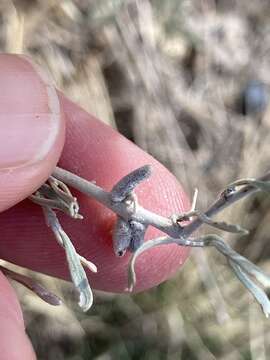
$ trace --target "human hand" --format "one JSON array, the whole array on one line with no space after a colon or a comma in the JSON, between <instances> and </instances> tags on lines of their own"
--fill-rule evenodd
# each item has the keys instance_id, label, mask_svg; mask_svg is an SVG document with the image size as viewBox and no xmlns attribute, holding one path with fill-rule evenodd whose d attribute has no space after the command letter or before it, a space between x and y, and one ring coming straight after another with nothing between
<instances>
[{"instance_id":1,"label":"human hand","mask_svg":"<svg viewBox=\"0 0 270 360\"><path fill-rule=\"evenodd\" d=\"M168 215L188 210L189 202L182 189L173 176L158 162L109 127L100 122L55 91L50 82L25 58L11 55L0 55L0 75L3 92L0 96L0 187L1 191L0 206L0 224L1 228L0 251L1 258L34 270L65 279L70 279L63 250L58 246L44 222L41 209L27 200L20 202L32 193L46 180L53 170L61 155L60 163L62 167L90 180L95 180L97 184L108 190L123 176L142 165L151 164L153 168L153 174L150 179L139 186L137 194L142 205L162 215ZM127 285L127 266L129 258L128 254L122 258L116 258L113 252L111 236L115 215L94 200L72 191L78 199L84 220L80 221L61 216L61 221L64 228L81 254L96 264L98 269L97 274L88 274L92 286L97 289L118 292L123 292ZM0 311L0 322L4 336L0 335L0 343L7 352L7 359L30 359L34 357L23 329L23 322L18 303L12 290L2 274L0 280L0 305L4 312ZM143 290L158 284L173 274L182 264L188 255L188 249L172 245L151 249L139 258L136 267L138 290ZM159 235L158 229L150 228L145 238L150 239ZM11 355L18 341L18 355ZM14 330L14 314L16 314L18 329Z\"/></svg>"}]
</instances>

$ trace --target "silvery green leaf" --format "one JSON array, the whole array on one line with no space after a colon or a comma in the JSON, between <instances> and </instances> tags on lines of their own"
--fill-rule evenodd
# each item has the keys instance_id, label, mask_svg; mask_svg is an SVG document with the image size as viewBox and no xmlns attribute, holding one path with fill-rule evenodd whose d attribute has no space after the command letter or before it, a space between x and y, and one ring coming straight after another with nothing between
<instances>
[{"instance_id":1,"label":"silvery green leaf","mask_svg":"<svg viewBox=\"0 0 270 360\"><path fill-rule=\"evenodd\" d=\"M85 272L83 268L79 257L71 241L65 232L61 230L60 234L63 241L63 245L65 250L71 277L74 285L78 290L80 295L80 299L79 304L83 311L87 311L92 306L93 300L93 295Z\"/></svg>"},{"instance_id":2,"label":"silvery green leaf","mask_svg":"<svg viewBox=\"0 0 270 360\"><path fill-rule=\"evenodd\" d=\"M204 214L197 212L197 215L204 223L221 230L226 231L232 233L237 233L242 234L244 235L249 233L248 230L245 229L240 226L241 225L230 224L223 221L217 221L213 220Z\"/></svg>"},{"instance_id":3,"label":"silvery green leaf","mask_svg":"<svg viewBox=\"0 0 270 360\"><path fill-rule=\"evenodd\" d=\"M111 192L111 198L113 202L120 202L124 200L135 188L138 184L147 179L151 174L151 169L150 165L145 165L145 166L138 168L122 178L113 188Z\"/></svg>"},{"instance_id":4,"label":"silvery green leaf","mask_svg":"<svg viewBox=\"0 0 270 360\"><path fill-rule=\"evenodd\" d=\"M63 229L54 211L47 207L43 207L43 209L47 223L54 233L57 240L63 247L65 251L72 282L79 292L80 296L79 306L81 307L83 311L87 311L92 305L93 301L93 295L85 272L82 266L80 257L77 253L71 241Z\"/></svg>"},{"instance_id":5,"label":"silvery green leaf","mask_svg":"<svg viewBox=\"0 0 270 360\"><path fill-rule=\"evenodd\" d=\"M244 186L249 185L254 187L262 191L269 192L270 192L270 181L267 181L257 180L253 178L248 178L246 179L242 179L238 180L231 184L233 186Z\"/></svg>"},{"instance_id":6,"label":"silvery green leaf","mask_svg":"<svg viewBox=\"0 0 270 360\"><path fill-rule=\"evenodd\" d=\"M270 181L263 181L255 180L257 181L253 181L252 184L253 185L262 191L269 192L270 192Z\"/></svg>"},{"instance_id":7,"label":"silvery green leaf","mask_svg":"<svg viewBox=\"0 0 270 360\"><path fill-rule=\"evenodd\" d=\"M246 274L241 268L240 266L233 262L234 261L229 260L229 262L235 274L242 283L252 294L257 301L261 306L264 312L266 317L268 318L270 314L270 303L268 298L264 291L257 286Z\"/></svg>"}]
</instances>

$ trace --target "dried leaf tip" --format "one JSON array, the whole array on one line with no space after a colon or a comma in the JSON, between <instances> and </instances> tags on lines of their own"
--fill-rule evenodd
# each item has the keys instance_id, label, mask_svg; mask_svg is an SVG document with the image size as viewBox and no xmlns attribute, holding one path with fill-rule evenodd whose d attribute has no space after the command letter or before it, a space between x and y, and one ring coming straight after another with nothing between
<instances>
[{"instance_id":1,"label":"dried leaf tip","mask_svg":"<svg viewBox=\"0 0 270 360\"><path fill-rule=\"evenodd\" d=\"M149 165L145 165L133 171L127 175L122 178L113 188L111 192L111 200L114 202L120 202L126 199L127 196L132 193L132 192L138 184L150 177L151 173L151 166Z\"/></svg>"},{"instance_id":2,"label":"dried leaf tip","mask_svg":"<svg viewBox=\"0 0 270 360\"><path fill-rule=\"evenodd\" d=\"M6 268L2 266L0 266L0 270L6 275L24 286L33 292L44 301L51 305L56 306L61 305L62 302L60 298L56 295L50 291L48 290L42 285L35 280L27 276L16 272Z\"/></svg>"},{"instance_id":3,"label":"dried leaf tip","mask_svg":"<svg viewBox=\"0 0 270 360\"><path fill-rule=\"evenodd\" d=\"M48 207L52 209L57 209L62 211L71 217L77 219L82 219L83 217L79 213L79 205L76 198L71 193L68 187L62 182L51 176L47 181L47 183L43 184L35 193L28 198L38 205Z\"/></svg>"}]
</instances>

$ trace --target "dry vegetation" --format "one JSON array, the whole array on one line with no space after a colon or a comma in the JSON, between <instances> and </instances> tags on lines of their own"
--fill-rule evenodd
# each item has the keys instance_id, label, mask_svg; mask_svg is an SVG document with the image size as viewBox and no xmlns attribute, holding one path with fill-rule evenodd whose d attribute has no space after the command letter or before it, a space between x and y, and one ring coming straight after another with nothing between
<instances>
[{"instance_id":1,"label":"dry vegetation","mask_svg":"<svg viewBox=\"0 0 270 360\"><path fill-rule=\"evenodd\" d=\"M237 178L261 175L269 169L270 117L267 107L270 78L270 37L269 27L270 7L268 1L259 0L252 2L241 0L151 0L73 0L9 0L0 1L0 49L4 52L21 52L28 54L50 72L59 88L83 107L116 128L171 169L191 194L196 185L199 189L199 204L203 209L227 183ZM213 250L205 252L197 250L177 277L153 290L133 296L96 293L96 304L86 316L76 311L71 303L58 309L52 308L17 286L25 313L27 328L40 360L51 359L96 359L100 360L119 359L201 359L267 359L270 352L269 322L231 274ZM269 221L270 199L257 196L226 212L226 219L241 223L251 230L251 236L241 239L227 238L243 254L270 272ZM66 283L42 277L66 299L70 298L70 287Z\"/></svg>"}]
</instances>

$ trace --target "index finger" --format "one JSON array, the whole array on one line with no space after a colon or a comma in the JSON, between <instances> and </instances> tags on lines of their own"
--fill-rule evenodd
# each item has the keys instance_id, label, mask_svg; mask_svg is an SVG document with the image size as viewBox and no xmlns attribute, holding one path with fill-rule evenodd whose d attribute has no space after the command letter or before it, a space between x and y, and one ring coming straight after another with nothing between
<instances>
[{"instance_id":1,"label":"index finger","mask_svg":"<svg viewBox=\"0 0 270 360\"><path fill-rule=\"evenodd\" d=\"M88 114L66 98L60 94L60 100L65 111L67 122L66 140L60 162L60 166L88 180L95 180L97 184L107 190L111 190L118 180L135 169L146 164L151 164L153 171L151 177L137 188L138 199L142 206L164 216L187 211L189 207L189 201L181 186L172 174L156 160L108 126ZM68 217L64 214L59 214L60 221L64 229L70 237L78 253L93 262L99 268L96 274L88 272L91 285L95 288L108 291L123 292L127 286L127 271L130 253L120 258L114 255L112 243L112 234L116 219L115 213L96 201L72 189L72 193L77 197L80 205L80 213L84 216L84 220L76 220ZM0 226L2 230L0 241L0 252L4 259L40 272L66 279L70 278L64 252L56 242L54 236L46 225L40 207L27 201L25 201L0 215ZM169 245L152 249L140 256L137 262L136 271L138 279L136 290L143 290L155 286L174 274L179 267L183 264L189 253L189 249L174 245ZM160 236L162 232L150 227L146 234L146 240Z\"/></svg>"}]
</instances>

